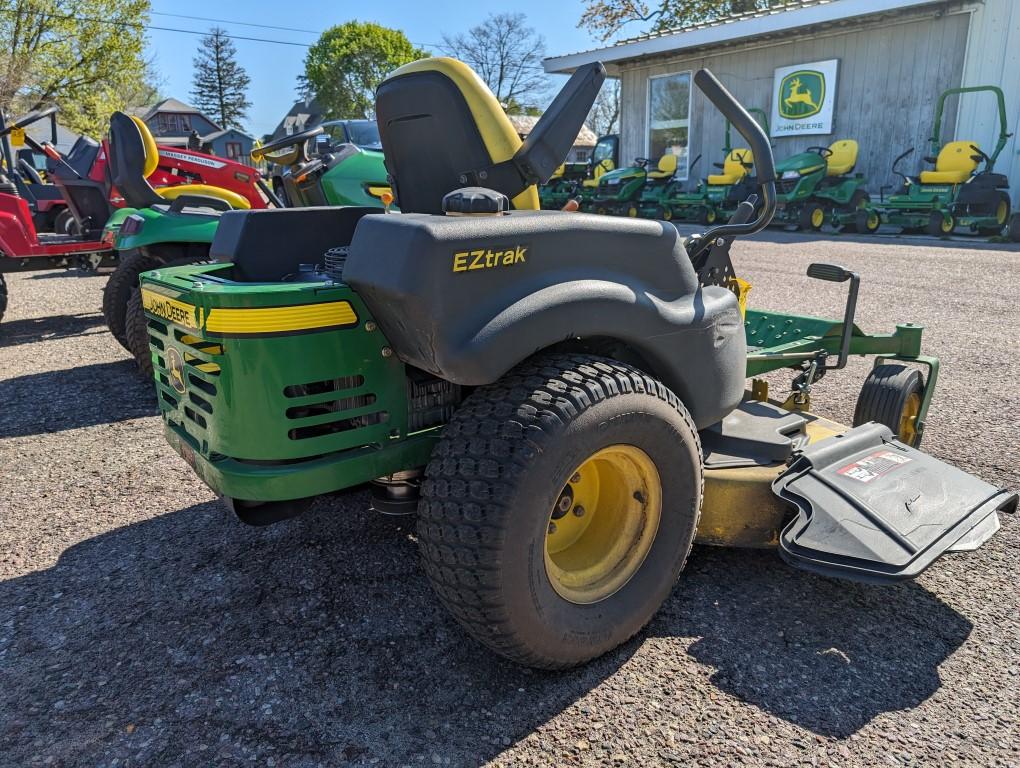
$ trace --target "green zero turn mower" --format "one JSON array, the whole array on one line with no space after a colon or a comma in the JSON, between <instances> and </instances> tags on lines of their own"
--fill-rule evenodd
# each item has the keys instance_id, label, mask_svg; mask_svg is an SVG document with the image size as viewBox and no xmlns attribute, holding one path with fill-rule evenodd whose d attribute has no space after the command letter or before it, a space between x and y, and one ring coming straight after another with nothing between
<instances>
[{"instance_id":1,"label":"green zero turn mower","mask_svg":"<svg viewBox=\"0 0 1020 768\"><path fill-rule=\"evenodd\" d=\"M599 63L579 68L522 145L494 96L465 64L435 57L404 66L390 75L376 91L376 112L400 214L365 207L309 208L225 213L213 244L212 263L159 269L141 277L160 410L169 443L245 522L264 525L302 512L316 496L369 485L378 510L416 513L423 564L439 598L469 632L496 652L523 664L556 669L579 664L610 650L639 631L672 592L694 541L731 546L771 546L791 565L820 574L880 584L914 577L945 552L977 548L996 531L999 512L1015 510L1018 498L917 450L939 365L921 352L921 327L903 323L891 334L865 335L854 321L859 277L845 268L815 263L811 277L849 285L845 315L833 320L742 309L730 254L732 241L767 227L775 210L775 171L767 137L710 73L699 70L693 80L741 131L757 158L760 200L744 201L729 222L683 240L670 223L540 210L535 185L549 178L573 142L606 73ZM842 369L849 355L874 355L878 364L864 383L852 429L809 412L811 389L824 375ZM784 403L770 401L760 374L781 369L794 374L792 392Z\"/></svg>"},{"instance_id":2,"label":"green zero turn mower","mask_svg":"<svg viewBox=\"0 0 1020 768\"><path fill-rule=\"evenodd\" d=\"M638 216L637 205L643 193L650 187L659 195L676 174L678 157L669 152L660 158L653 169L648 169L652 161L647 158L636 158L633 166L602 174L599 180L590 208L597 214Z\"/></svg>"},{"instance_id":3,"label":"green zero turn mower","mask_svg":"<svg viewBox=\"0 0 1020 768\"><path fill-rule=\"evenodd\" d=\"M565 163L560 165L547 182L539 187L540 206L543 210L561 210L571 199L578 199L582 208L592 200L600 177L605 173L616 169L619 163L619 135L612 134L599 137L588 161L581 163Z\"/></svg>"},{"instance_id":4,"label":"green zero turn mower","mask_svg":"<svg viewBox=\"0 0 1020 768\"><path fill-rule=\"evenodd\" d=\"M795 226L801 230L819 231L826 222L843 229L852 230L856 228L856 212L870 204L870 197L865 188L867 181L862 174L854 172L858 156L858 143L850 138L834 141L829 147L815 146L777 163L777 213L773 223Z\"/></svg>"},{"instance_id":5,"label":"green zero turn mower","mask_svg":"<svg viewBox=\"0 0 1020 768\"><path fill-rule=\"evenodd\" d=\"M138 274L161 266L191 264L206 261L223 212L241 207L235 201L188 196L163 205L154 199L139 162L147 156L147 141L138 146L135 137L145 137L125 123L119 132L111 128L111 137L120 133L121 139L111 145L122 148L115 171L121 173L116 185L131 195L133 208L117 212L107 225L107 232L123 255L104 292L104 315L113 335L131 352L143 372L151 372L151 361L138 287ZM383 207L391 197L381 152L351 144L340 145L315 157L308 156L308 144L324 133L320 126L284 138L253 151L253 160L267 160L286 170L280 178L286 203L292 207L336 205ZM278 196L260 180L263 193L274 207L285 206Z\"/></svg>"},{"instance_id":6,"label":"green zero turn mower","mask_svg":"<svg viewBox=\"0 0 1020 768\"><path fill-rule=\"evenodd\" d=\"M1007 225L1011 208L1007 176L994 172L994 166L1009 137L1003 92L996 86L976 86L950 89L941 94L937 104L932 135L930 139L931 155L924 160L934 166L934 170L924 170L916 177L910 177L897 170L898 164L914 152L912 147L893 161L893 172L902 178L904 184L898 193L887 197L883 188L879 206L865 206L856 212L857 230L864 232L875 232L882 223L900 227L905 233L924 231L935 236L947 236L962 229L988 236L1000 235ZM990 91L996 98L999 122L999 139L989 156L972 140L957 140L943 143L941 134L945 103L949 96Z\"/></svg>"}]
</instances>

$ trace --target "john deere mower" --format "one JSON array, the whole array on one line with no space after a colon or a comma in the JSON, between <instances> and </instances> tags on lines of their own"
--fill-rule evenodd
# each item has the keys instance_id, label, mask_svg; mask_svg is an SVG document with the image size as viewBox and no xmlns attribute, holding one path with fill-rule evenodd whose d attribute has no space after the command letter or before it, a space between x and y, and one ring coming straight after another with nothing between
<instances>
[{"instance_id":1,"label":"john deere mower","mask_svg":"<svg viewBox=\"0 0 1020 768\"><path fill-rule=\"evenodd\" d=\"M111 140L116 184L132 203L133 209L116 213L107 226L107 236L115 240L117 250L125 254L104 291L104 316L113 335L132 353L142 371L149 372L151 363L138 288L139 273L167 264L188 264L206 260L223 211L249 208L248 201L221 189L191 187L185 196L178 195L178 189L153 190L145 174L151 164L154 144L143 123L118 113L111 123ZM280 177L285 198L293 206L358 205L383 207L390 195L381 153L346 143L311 158L307 146L325 132L321 125L303 132L288 136L252 152L256 161L266 160L289 170ZM284 205L253 169L245 168L258 182L264 202L280 208ZM159 198L176 195L169 205Z\"/></svg>"},{"instance_id":2,"label":"john deere mower","mask_svg":"<svg viewBox=\"0 0 1020 768\"><path fill-rule=\"evenodd\" d=\"M858 143L850 138L834 141L829 147L815 146L777 163L777 211L774 223L796 226L800 229L818 231L827 221L837 228L856 229L856 212L870 204L870 197L864 188L867 182L862 174L854 172L858 155Z\"/></svg>"},{"instance_id":3,"label":"john deere mower","mask_svg":"<svg viewBox=\"0 0 1020 768\"><path fill-rule=\"evenodd\" d=\"M651 211L653 218L711 224L734 213L738 205L757 189L757 185L750 173L753 169L753 154L750 149L742 148L732 149L732 124L726 119L724 132L723 163L712 163L722 173L710 174L693 189L686 188L677 180L667 188L660 201L661 214L657 216ZM751 108L746 111L757 117L767 134L768 130L768 117L761 109Z\"/></svg>"},{"instance_id":4,"label":"john deere mower","mask_svg":"<svg viewBox=\"0 0 1020 768\"><path fill-rule=\"evenodd\" d=\"M673 590L694 541L735 546L772 546L792 566L829 576L883 584L914 577L946 552L977 548L997 530L999 513L1016 509L1017 497L918 451L939 364L921 353L921 327L903 323L891 334L867 335L854 322L859 276L844 267L814 263L810 277L850 285L844 317L832 320L742 309L729 250L733 241L766 228L775 210L775 172L767 136L707 70L693 80L736 125L757 157L760 199L742 202L729 222L683 240L669 223L539 210L535 185L549 178L572 144L606 74L600 63L578 68L522 145L495 97L466 65L444 57L401 66L377 88L376 113L400 214L362 206L223 213L209 264L162 268L141 277L158 401L169 443L245 523L267 524L302 512L316 496L369 485L377 510L415 513L423 564L439 598L469 632L496 652L523 664L549 668L574 666L608 651L639 631ZM864 383L852 428L809 412L811 389L853 355L876 355L877 366ZM769 400L764 382L747 378L790 368L792 392L784 403Z\"/></svg>"},{"instance_id":5,"label":"john deere mower","mask_svg":"<svg viewBox=\"0 0 1020 768\"><path fill-rule=\"evenodd\" d=\"M946 236L962 230L988 236L1001 234L1009 219L1011 207L1007 176L994 172L995 162L1012 134L1008 132L1003 92L996 86L976 86L950 89L942 93L938 100L930 143L931 155L925 158L925 162L933 165L935 170L924 170L915 178L896 170L899 163L911 155L913 148L907 150L894 161L892 171L903 179L899 193L886 197L884 187L879 205L861 208L856 214L858 231L875 232L882 223L900 227L906 233L924 231L935 236ZM941 134L945 103L950 96L990 91L996 98L999 122L999 138L990 155L981 150L976 142L969 140L956 140L943 143Z\"/></svg>"},{"instance_id":6,"label":"john deere mower","mask_svg":"<svg viewBox=\"0 0 1020 768\"><path fill-rule=\"evenodd\" d=\"M619 162L619 137L615 135L606 135L598 139L591 156L587 162L561 164L546 183L539 187L540 206L545 210L561 210L569 200L578 199L582 208L593 199L599 179L603 174L616 168Z\"/></svg>"},{"instance_id":7,"label":"john deere mower","mask_svg":"<svg viewBox=\"0 0 1020 768\"><path fill-rule=\"evenodd\" d=\"M660 193L675 175L678 157L670 152L660 157L654 168L648 169L652 162L649 158L635 158L634 165L602 174L598 181L590 209L599 214L638 216L636 204L649 184Z\"/></svg>"}]
</instances>

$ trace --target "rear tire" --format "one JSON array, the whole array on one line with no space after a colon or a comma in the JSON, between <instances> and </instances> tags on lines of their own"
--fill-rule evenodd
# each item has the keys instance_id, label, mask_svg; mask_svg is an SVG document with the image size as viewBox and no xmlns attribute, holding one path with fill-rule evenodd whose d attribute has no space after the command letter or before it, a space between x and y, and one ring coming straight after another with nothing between
<instances>
[{"instance_id":1,"label":"rear tire","mask_svg":"<svg viewBox=\"0 0 1020 768\"><path fill-rule=\"evenodd\" d=\"M702 470L699 437L686 409L667 387L636 368L605 358L583 355L543 355L520 365L494 384L480 387L465 400L445 428L426 471L419 508L418 532L425 571L441 601L470 634L499 654L523 665L554 669L577 665L607 652L640 631L669 595L684 565L696 531L702 496ZM630 469L613 475L617 462ZM587 510L581 508L581 499L592 500Z\"/></svg>"},{"instance_id":2,"label":"rear tire","mask_svg":"<svg viewBox=\"0 0 1020 768\"><path fill-rule=\"evenodd\" d=\"M933 211L930 215L926 230L928 234L937 237L946 237L950 235L954 232L956 224L954 218L950 215L948 222L941 212L937 211Z\"/></svg>"},{"instance_id":3,"label":"rear tire","mask_svg":"<svg viewBox=\"0 0 1020 768\"><path fill-rule=\"evenodd\" d=\"M847 214L854 214L854 220L850 222L843 224L841 231L848 233L853 233L858 231L857 224L857 211L868 208L871 200L870 196L864 189L856 189L846 205L842 207L842 213Z\"/></svg>"},{"instance_id":4,"label":"rear tire","mask_svg":"<svg viewBox=\"0 0 1020 768\"><path fill-rule=\"evenodd\" d=\"M140 371L147 377L153 376L153 370L147 326L148 322L142 307L140 288L135 288L127 304L125 316L125 327L126 347L131 354Z\"/></svg>"},{"instance_id":5,"label":"rear tire","mask_svg":"<svg viewBox=\"0 0 1020 768\"><path fill-rule=\"evenodd\" d=\"M1020 212L1011 214L1007 231L1009 239L1013 242L1020 242Z\"/></svg>"},{"instance_id":6,"label":"rear tire","mask_svg":"<svg viewBox=\"0 0 1020 768\"><path fill-rule=\"evenodd\" d=\"M1001 235L1004 229L1010 221L1011 209L1009 194L1000 190L997 194L996 201L992 208L991 214L995 217L998 223L993 227L979 227L978 231L981 236L993 237Z\"/></svg>"},{"instance_id":7,"label":"rear tire","mask_svg":"<svg viewBox=\"0 0 1020 768\"><path fill-rule=\"evenodd\" d=\"M821 230L826 218L824 208L816 203L807 203L801 210L798 215L798 228L805 231L812 231L816 232Z\"/></svg>"},{"instance_id":8,"label":"rear tire","mask_svg":"<svg viewBox=\"0 0 1020 768\"><path fill-rule=\"evenodd\" d=\"M857 426L874 421L888 426L899 440L915 448L920 442L921 436L915 427L924 389L924 382L919 370L903 365L888 363L877 366L870 372L861 390L855 410L853 425Z\"/></svg>"},{"instance_id":9,"label":"rear tire","mask_svg":"<svg viewBox=\"0 0 1020 768\"><path fill-rule=\"evenodd\" d=\"M855 228L858 233L873 234L878 230L881 225L881 218L877 211L867 208L862 208L857 211L855 218Z\"/></svg>"},{"instance_id":10,"label":"rear tire","mask_svg":"<svg viewBox=\"0 0 1020 768\"><path fill-rule=\"evenodd\" d=\"M103 291L102 312L108 328L116 340L130 352L126 334L126 316L127 306L133 291L138 290L139 276L142 272L157 268L162 264L161 260L145 251L133 250L121 254L118 264L109 277Z\"/></svg>"},{"instance_id":11,"label":"rear tire","mask_svg":"<svg viewBox=\"0 0 1020 768\"><path fill-rule=\"evenodd\" d=\"M52 229L55 234L68 235L74 235L79 234L78 229L77 222L70 210L65 207L60 210L55 216Z\"/></svg>"},{"instance_id":12,"label":"rear tire","mask_svg":"<svg viewBox=\"0 0 1020 768\"><path fill-rule=\"evenodd\" d=\"M1 322L8 304L8 291L5 277L3 273L0 273L0 320Z\"/></svg>"}]
</instances>

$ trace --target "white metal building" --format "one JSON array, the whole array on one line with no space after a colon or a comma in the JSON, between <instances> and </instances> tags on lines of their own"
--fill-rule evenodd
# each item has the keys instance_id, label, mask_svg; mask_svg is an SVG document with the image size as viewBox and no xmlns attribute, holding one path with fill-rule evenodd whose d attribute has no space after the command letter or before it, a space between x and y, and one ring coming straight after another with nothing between
<instances>
[{"instance_id":1,"label":"white metal building","mask_svg":"<svg viewBox=\"0 0 1020 768\"><path fill-rule=\"evenodd\" d=\"M780 77L786 70L807 78L830 66L826 104L832 115L829 122L773 120L772 132L776 158L845 138L857 139L861 147L857 168L868 176L872 190L897 182L890 170L894 158L909 147L917 148L902 169L915 174L928 154L935 106L941 91L960 86L995 85L1004 91L1009 132L1020 128L1020 0L797 0L780 8L725 17L713 22L636 37L599 49L549 58L543 63L549 73L569 73L582 64L602 60L611 76L621 78L622 161L671 152L678 155L681 177L693 157L704 156L691 176L705 176L722 157L724 121L692 84L691 75L699 68L708 66L745 106L759 108L771 118L802 99L808 105L825 91L824 84L809 96L802 85ZM996 144L999 130L995 98L987 92L948 98L942 137L972 140L988 153ZM1008 175L1015 198L1020 194L1020 143L1013 135L999 157L995 170ZM786 135L778 122L790 123L794 132ZM733 146L743 145L734 133Z\"/></svg>"}]
</instances>

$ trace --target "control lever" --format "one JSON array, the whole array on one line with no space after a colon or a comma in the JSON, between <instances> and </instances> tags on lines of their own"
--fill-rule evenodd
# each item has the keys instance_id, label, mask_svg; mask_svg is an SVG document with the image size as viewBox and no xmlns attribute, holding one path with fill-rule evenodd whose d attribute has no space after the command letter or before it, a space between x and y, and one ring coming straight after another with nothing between
<instances>
[{"instance_id":1,"label":"control lever","mask_svg":"<svg viewBox=\"0 0 1020 768\"><path fill-rule=\"evenodd\" d=\"M838 265L822 263L811 263L807 270L807 275L812 278L826 281L842 283L849 280L850 283L841 334L839 357L835 365L824 364L824 369L837 370L844 368L848 361L860 281L858 274Z\"/></svg>"}]
</instances>

